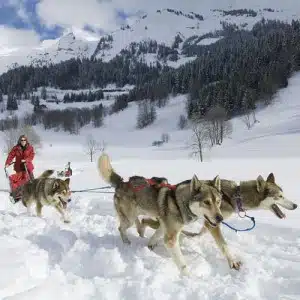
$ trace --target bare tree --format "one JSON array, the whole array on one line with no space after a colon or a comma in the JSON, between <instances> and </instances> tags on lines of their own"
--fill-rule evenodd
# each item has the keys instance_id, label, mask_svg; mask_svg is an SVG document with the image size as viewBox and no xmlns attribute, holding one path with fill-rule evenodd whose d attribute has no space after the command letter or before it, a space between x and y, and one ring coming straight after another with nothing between
<instances>
[{"instance_id":1,"label":"bare tree","mask_svg":"<svg viewBox=\"0 0 300 300\"><path fill-rule=\"evenodd\" d=\"M179 117L179 118L178 122L177 127L181 130L185 129L188 123L187 117L186 116L181 114Z\"/></svg>"},{"instance_id":2,"label":"bare tree","mask_svg":"<svg viewBox=\"0 0 300 300\"><path fill-rule=\"evenodd\" d=\"M231 121L227 120L227 116L226 112L224 108L220 106L216 106L211 108L208 112L205 117L205 119L208 123L207 122L208 128L207 127L208 132L208 135L210 140L211 146L217 145L221 145L224 139L225 138L231 135L232 131L232 126Z\"/></svg>"},{"instance_id":3,"label":"bare tree","mask_svg":"<svg viewBox=\"0 0 300 300\"><path fill-rule=\"evenodd\" d=\"M20 135L23 134L25 134L27 137L29 142L34 146L35 150L35 152L42 147L41 139L37 132L35 131L34 127L28 125L23 128L19 128L18 132L19 130Z\"/></svg>"},{"instance_id":4,"label":"bare tree","mask_svg":"<svg viewBox=\"0 0 300 300\"><path fill-rule=\"evenodd\" d=\"M34 147L36 153L41 146L42 146L40 138L32 126L27 126L23 127L20 127L16 129L11 129L4 131L4 139L5 143L3 151L7 154L17 142L20 135L26 135L30 144Z\"/></svg>"},{"instance_id":5,"label":"bare tree","mask_svg":"<svg viewBox=\"0 0 300 300\"><path fill-rule=\"evenodd\" d=\"M16 143L18 139L18 132L15 130L12 129L4 131L4 145L3 152L7 154L9 153L9 152Z\"/></svg>"},{"instance_id":6,"label":"bare tree","mask_svg":"<svg viewBox=\"0 0 300 300\"><path fill-rule=\"evenodd\" d=\"M192 142L190 146L192 149L192 155L199 156L200 161L203 162L203 150L208 144L209 139L208 130L208 126L207 121L203 120L200 120L195 117L192 117L191 122L191 126L193 134L192 137Z\"/></svg>"},{"instance_id":7,"label":"bare tree","mask_svg":"<svg viewBox=\"0 0 300 300\"><path fill-rule=\"evenodd\" d=\"M247 110L243 116L242 119L242 121L246 126L248 130L254 126L254 124L260 122L256 119L255 110Z\"/></svg>"},{"instance_id":8,"label":"bare tree","mask_svg":"<svg viewBox=\"0 0 300 300\"><path fill-rule=\"evenodd\" d=\"M163 133L161 137L161 139L164 143L168 143L170 139L170 137L168 133Z\"/></svg>"},{"instance_id":9,"label":"bare tree","mask_svg":"<svg viewBox=\"0 0 300 300\"><path fill-rule=\"evenodd\" d=\"M138 101L138 107L137 124L137 128L140 129L144 128L151 124L155 121L157 115L156 114L156 109L154 105L154 103L149 100Z\"/></svg>"},{"instance_id":10,"label":"bare tree","mask_svg":"<svg viewBox=\"0 0 300 300\"><path fill-rule=\"evenodd\" d=\"M88 135L90 136L87 136L85 148L85 153L89 155L90 159L90 162L93 162L93 158L95 154L99 151L104 151L105 147L105 145L103 141L102 145L96 141L92 135Z\"/></svg>"},{"instance_id":11,"label":"bare tree","mask_svg":"<svg viewBox=\"0 0 300 300\"><path fill-rule=\"evenodd\" d=\"M4 101L1 102L0 100L0 113L2 113L6 110L5 109Z\"/></svg>"}]
</instances>

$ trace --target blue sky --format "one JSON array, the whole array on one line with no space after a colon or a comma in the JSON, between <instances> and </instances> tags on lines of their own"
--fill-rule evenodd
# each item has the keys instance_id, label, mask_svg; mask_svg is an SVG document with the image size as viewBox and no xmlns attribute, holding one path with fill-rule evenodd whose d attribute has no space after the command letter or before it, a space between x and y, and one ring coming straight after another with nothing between
<instances>
[{"instance_id":1,"label":"blue sky","mask_svg":"<svg viewBox=\"0 0 300 300\"><path fill-rule=\"evenodd\" d=\"M0 25L5 25L3 26L19 29L27 29L35 31L39 35L41 39L52 39L57 37L61 35L63 31L63 26L58 26L48 27L43 25L38 15L36 10L36 6L39 0L22 0L21 7L22 5L22 9L26 15L26 17L20 16L20 7L17 3L19 1L0 0Z\"/></svg>"},{"instance_id":2,"label":"blue sky","mask_svg":"<svg viewBox=\"0 0 300 300\"><path fill-rule=\"evenodd\" d=\"M9 47L11 42L14 45L25 45L36 44L45 39L54 39L61 36L66 30L74 28L92 33L98 35L106 31L114 30L124 22L128 16L132 15L132 11L127 10L125 4L127 0L0 0L0 47Z\"/></svg>"}]
</instances>

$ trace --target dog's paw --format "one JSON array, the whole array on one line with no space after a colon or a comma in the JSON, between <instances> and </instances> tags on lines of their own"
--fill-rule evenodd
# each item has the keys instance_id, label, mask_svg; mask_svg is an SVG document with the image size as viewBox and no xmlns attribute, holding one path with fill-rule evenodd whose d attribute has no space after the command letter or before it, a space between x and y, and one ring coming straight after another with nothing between
<instances>
[{"instance_id":1,"label":"dog's paw","mask_svg":"<svg viewBox=\"0 0 300 300\"><path fill-rule=\"evenodd\" d=\"M240 261L230 261L229 264L231 269L240 270L241 265L242 267L242 262Z\"/></svg>"},{"instance_id":2,"label":"dog's paw","mask_svg":"<svg viewBox=\"0 0 300 300\"><path fill-rule=\"evenodd\" d=\"M148 243L147 248L148 246L149 250L153 251L158 245L158 241L151 241L151 239Z\"/></svg>"}]
</instances>

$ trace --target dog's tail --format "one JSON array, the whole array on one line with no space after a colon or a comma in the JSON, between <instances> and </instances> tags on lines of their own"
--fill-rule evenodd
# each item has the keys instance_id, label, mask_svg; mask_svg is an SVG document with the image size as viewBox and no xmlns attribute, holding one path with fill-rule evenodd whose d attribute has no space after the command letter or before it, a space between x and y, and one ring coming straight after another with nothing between
<instances>
[{"instance_id":1,"label":"dog's tail","mask_svg":"<svg viewBox=\"0 0 300 300\"><path fill-rule=\"evenodd\" d=\"M47 178L51 176L54 172L54 170L47 170L43 172L38 178Z\"/></svg>"},{"instance_id":2,"label":"dog's tail","mask_svg":"<svg viewBox=\"0 0 300 300\"><path fill-rule=\"evenodd\" d=\"M98 160L98 169L99 173L106 182L110 184L114 187L118 187L123 181L122 177L115 172L111 165L110 160L108 155L104 153L102 153Z\"/></svg>"}]
</instances>

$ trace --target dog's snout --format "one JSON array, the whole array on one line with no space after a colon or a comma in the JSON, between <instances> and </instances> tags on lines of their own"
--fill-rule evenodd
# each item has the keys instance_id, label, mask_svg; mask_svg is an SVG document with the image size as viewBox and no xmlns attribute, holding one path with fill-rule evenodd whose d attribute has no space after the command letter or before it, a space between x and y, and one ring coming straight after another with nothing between
<instances>
[{"instance_id":1,"label":"dog's snout","mask_svg":"<svg viewBox=\"0 0 300 300\"><path fill-rule=\"evenodd\" d=\"M70 197L67 201L67 202L71 202L71 198Z\"/></svg>"},{"instance_id":2,"label":"dog's snout","mask_svg":"<svg viewBox=\"0 0 300 300\"><path fill-rule=\"evenodd\" d=\"M216 221L218 222L222 222L224 219L222 215L218 214L217 216L216 214Z\"/></svg>"},{"instance_id":3,"label":"dog's snout","mask_svg":"<svg viewBox=\"0 0 300 300\"><path fill-rule=\"evenodd\" d=\"M293 204L293 210L297 208L299 206L297 204Z\"/></svg>"}]
</instances>

